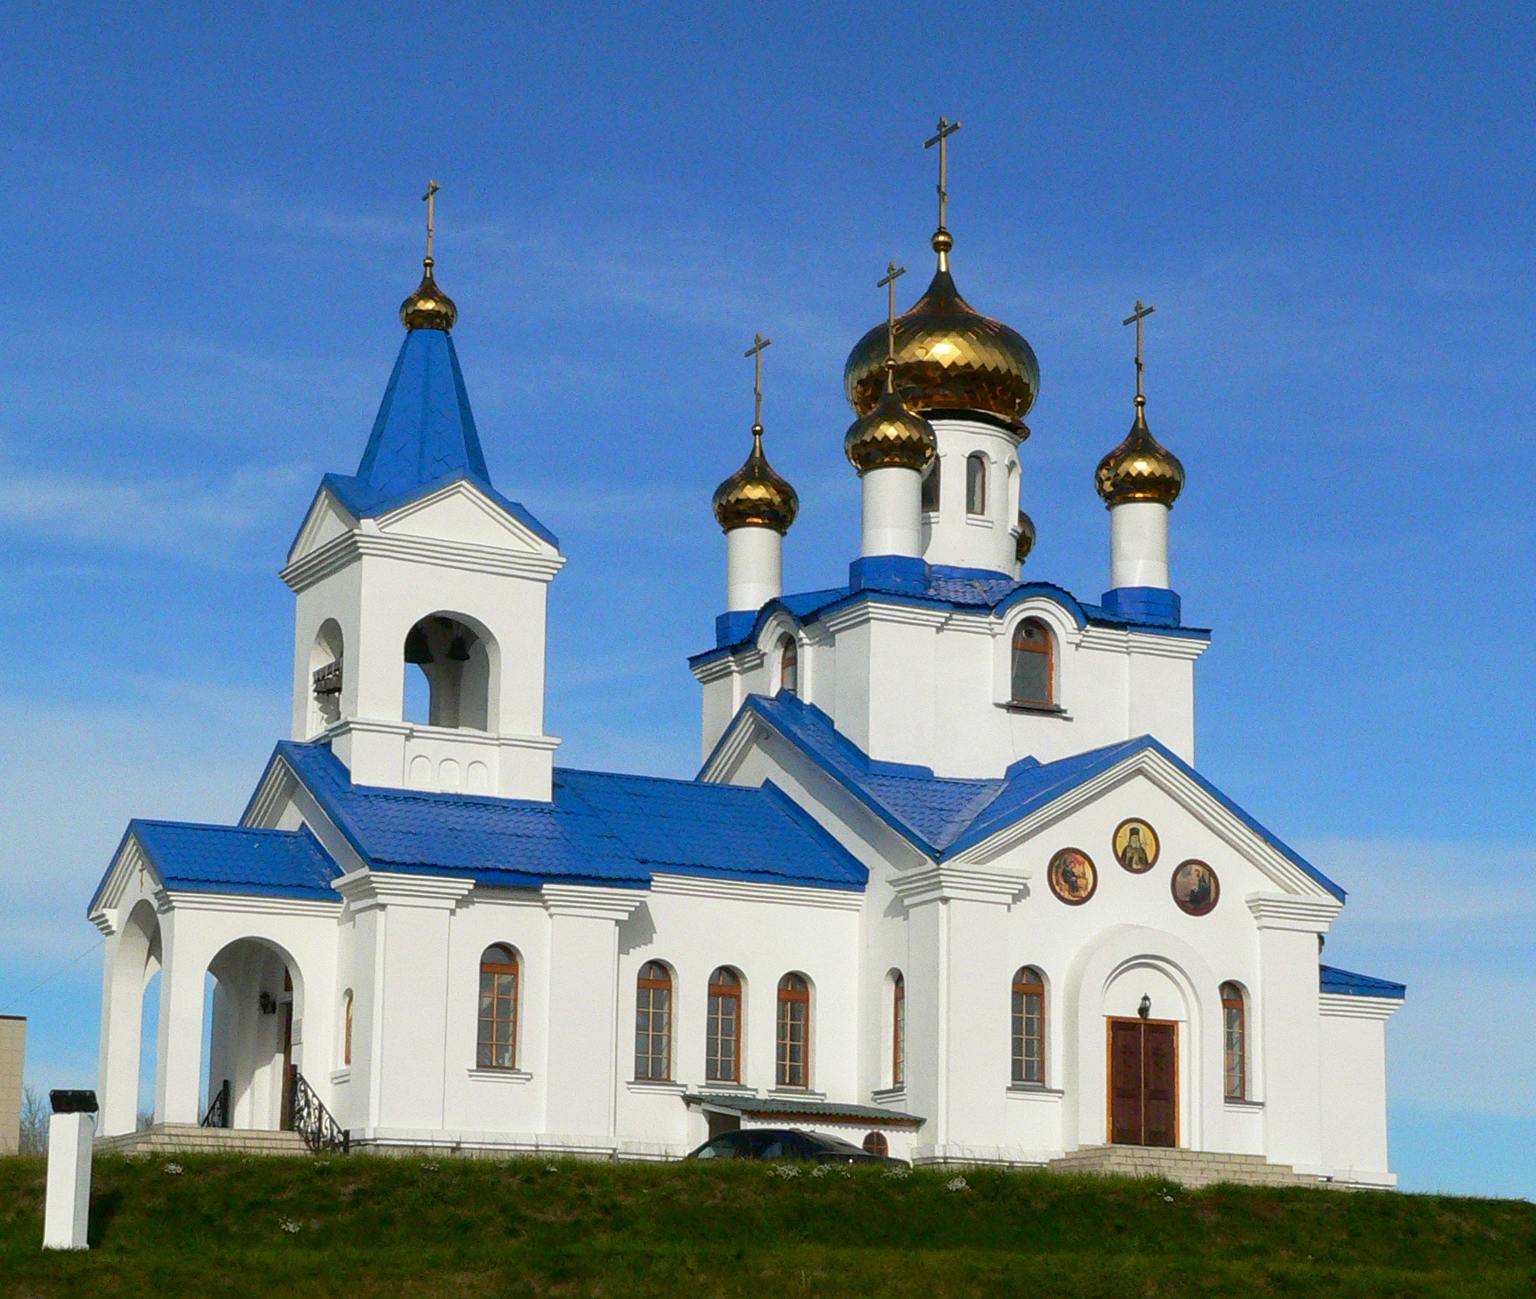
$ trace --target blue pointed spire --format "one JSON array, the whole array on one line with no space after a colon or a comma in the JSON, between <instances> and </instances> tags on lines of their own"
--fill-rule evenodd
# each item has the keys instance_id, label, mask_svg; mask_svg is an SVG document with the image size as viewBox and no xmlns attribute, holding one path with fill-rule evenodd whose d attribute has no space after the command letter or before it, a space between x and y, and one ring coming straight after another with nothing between
<instances>
[{"instance_id":1,"label":"blue pointed spire","mask_svg":"<svg viewBox=\"0 0 1536 1299\"><path fill-rule=\"evenodd\" d=\"M460 479L469 481L552 545L558 544L554 535L518 504L500 495L491 483L452 337L442 328L410 328L405 336L356 475L327 474L323 483L358 518L381 515L431 491Z\"/></svg>"}]
</instances>

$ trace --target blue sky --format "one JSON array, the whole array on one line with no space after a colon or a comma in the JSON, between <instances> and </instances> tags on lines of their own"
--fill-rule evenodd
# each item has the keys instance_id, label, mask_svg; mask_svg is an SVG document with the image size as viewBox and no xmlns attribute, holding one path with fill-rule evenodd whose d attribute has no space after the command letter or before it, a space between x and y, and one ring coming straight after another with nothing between
<instances>
[{"instance_id":1,"label":"blue sky","mask_svg":"<svg viewBox=\"0 0 1536 1299\"><path fill-rule=\"evenodd\" d=\"M9 308L0 314L0 571L9 670L0 689L0 1010L30 1015L29 1078L46 1087L93 1076L99 960L83 906L129 815L232 819L286 725L291 599L275 574L321 473L355 466L400 338L395 308L417 277L424 179L439 178L439 273L462 312L455 336L495 482L558 531L570 561L553 588L548 714L565 763L687 775L697 766L697 689L682 660L708 643L723 589L723 551L708 493L747 451L753 331L764 331L767 449L804 503L785 557L790 588L833 584L857 549L857 482L842 456L841 362L884 305L874 282L890 257L909 264L908 301L926 278L935 176L920 143L941 111L965 123L952 148L950 223L961 290L1032 340L1044 374L1024 453L1024 503L1040 529L1029 571L1095 598L1105 585L1108 529L1091 470L1130 422L1129 303L1147 298L1149 420L1190 476L1172 520L1174 576L1189 620L1215 628L1199 672L1201 769L1352 891L1327 948L1335 963L1410 982L1410 1002L1390 1025L1393 1158L1406 1186L1536 1196L1533 729L1520 704L1532 660L1533 140L1525 107L1536 43L1529 7L930 6L783 8L565 7L556 16L491 7L12 8L4 116Z\"/></svg>"}]
</instances>

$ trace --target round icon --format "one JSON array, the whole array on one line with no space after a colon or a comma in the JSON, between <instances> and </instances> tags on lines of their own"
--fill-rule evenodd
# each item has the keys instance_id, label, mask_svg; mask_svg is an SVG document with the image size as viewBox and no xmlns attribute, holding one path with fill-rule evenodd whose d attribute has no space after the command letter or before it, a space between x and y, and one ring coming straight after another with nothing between
<instances>
[{"instance_id":1,"label":"round icon","mask_svg":"<svg viewBox=\"0 0 1536 1299\"><path fill-rule=\"evenodd\" d=\"M1197 860L1186 860L1177 867L1171 876L1171 891L1176 904L1186 913L1192 916L1203 916L1212 911L1219 901L1220 887L1216 873L1207 863Z\"/></svg>"},{"instance_id":2,"label":"round icon","mask_svg":"<svg viewBox=\"0 0 1536 1299\"><path fill-rule=\"evenodd\" d=\"M1081 905L1090 899L1097 886L1097 873L1093 862L1087 854L1077 848L1065 848L1055 853L1049 863L1047 875L1050 888L1057 898L1070 905Z\"/></svg>"},{"instance_id":3,"label":"round icon","mask_svg":"<svg viewBox=\"0 0 1536 1299\"><path fill-rule=\"evenodd\" d=\"M1140 874L1149 870L1156 864L1160 850L1160 842L1154 829L1145 821L1138 818L1131 818L1121 822L1114 832L1112 843L1114 857L1123 868L1132 873Z\"/></svg>"}]
</instances>

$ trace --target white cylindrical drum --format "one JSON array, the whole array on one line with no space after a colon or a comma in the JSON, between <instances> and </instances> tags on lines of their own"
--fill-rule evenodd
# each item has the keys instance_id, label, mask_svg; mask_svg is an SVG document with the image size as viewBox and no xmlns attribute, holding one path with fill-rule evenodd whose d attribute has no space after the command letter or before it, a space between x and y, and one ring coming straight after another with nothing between
<instances>
[{"instance_id":1,"label":"white cylindrical drum","mask_svg":"<svg viewBox=\"0 0 1536 1299\"><path fill-rule=\"evenodd\" d=\"M901 467L881 467L868 470L862 476L862 511L861 556L920 556L922 551L920 500L921 476L917 470Z\"/></svg>"},{"instance_id":2,"label":"white cylindrical drum","mask_svg":"<svg viewBox=\"0 0 1536 1299\"><path fill-rule=\"evenodd\" d=\"M782 535L772 528L755 525L735 528L726 534L727 554L727 582L726 611L755 611L782 593Z\"/></svg>"},{"instance_id":3,"label":"white cylindrical drum","mask_svg":"<svg viewBox=\"0 0 1536 1299\"><path fill-rule=\"evenodd\" d=\"M1168 558L1168 507L1154 501L1128 501L1110 508L1111 544L1111 588L1143 587L1167 589L1170 585Z\"/></svg>"}]
</instances>

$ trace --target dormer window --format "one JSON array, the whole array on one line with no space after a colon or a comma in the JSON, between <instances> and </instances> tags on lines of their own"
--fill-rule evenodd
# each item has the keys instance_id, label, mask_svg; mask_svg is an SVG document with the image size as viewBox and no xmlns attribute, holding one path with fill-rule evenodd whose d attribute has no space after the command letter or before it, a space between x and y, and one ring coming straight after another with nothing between
<instances>
[{"instance_id":1,"label":"dormer window","mask_svg":"<svg viewBox=\"0 0 1536 1299\"><path fill-rule=\"evenodd\" d=\"M793 636L786 635L781 638L779 649L779 687L781 691L795 695L798 690L798 664L797 645Z\"/></svg>"},{"instance_id":2,"label":"dormer window","mask_svg":"<svg viewBox=\"0 0 1536 1299\"><path fill-rule=\"evenodd\" d=\"M966 471L967 514L975 516L984 516L987 512L987 459L982 453L973 453L967 458Z\"/></svg>"},{"instance_id":3,"label":"dormer window","mask_svg":"<svg viewBox=\"0 0 1536 1299\"><path fill-rule=\"evenodd\" d=\"M940 477L941 461L939 456L935 455L928 471L921 484L921 510L928 513L937 512L940 506Z\"/></svg>"},{"instance_id":4,"label":"dormer window","mask_svg":"<svg viewBox=\"0 0 1536 1299\"><path fill-rule=\"evenodd\" d=\"M1011 661L1011 702L1015 704L1049 708L1055 705L1053 689L1054 657L1052 636L1044 624L1035 619L1025 619L1016 629L1012 640Z\"/></svg>"}]
</instances>

